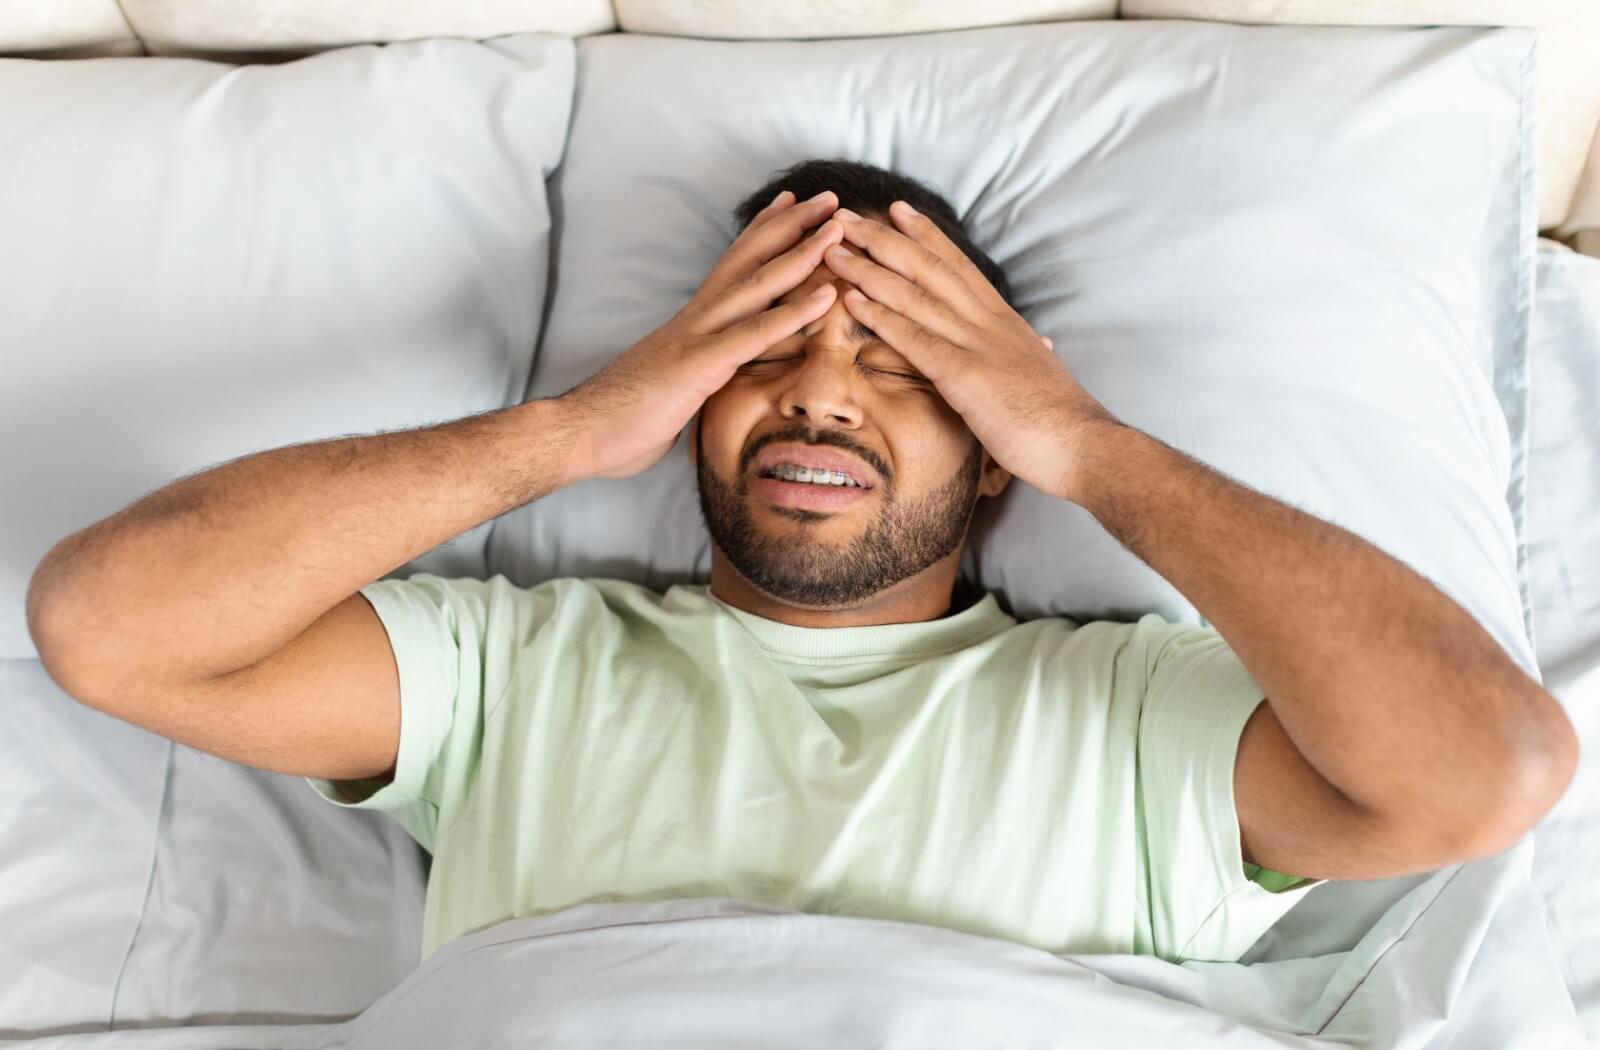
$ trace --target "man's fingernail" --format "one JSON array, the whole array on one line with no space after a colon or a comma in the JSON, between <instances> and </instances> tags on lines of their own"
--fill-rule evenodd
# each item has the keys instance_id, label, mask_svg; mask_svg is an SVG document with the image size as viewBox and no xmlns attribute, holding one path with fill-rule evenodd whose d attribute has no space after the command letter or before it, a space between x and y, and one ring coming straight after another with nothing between
<instances>
[{"instance_id":1,"label":"man's fingernail","mask_svg":"<svg viewBox=\"0 0 1600 1050\"><path fill-rule=\"evenodd\" d=\"M813 197L806 203L820 203L832 196L832 191L824 190Z\"/></svg>"},{"instance_id":2,"label":"man's fingernail","mask_svg":"<svg viewBox=\"0 0 1600 1050\"><path fill-rule=\"evenodd\" d=\"M771 207L777 205L789 191L785 190L781 190L772 200L768 207Z\"/></svg>"},{"instance_id":3,"label":"man's fingernail","mask_svg":"<svg viewBox=\"0 0 1600 1050\"><path fill-rule=\"evenodd\" d=\"M853 302L865 302L866 296L857 289L852 288L845 293L845 298Z\"/></svg>"},{"instance_id":4,"label":"man's fingernail","mask_svg":"<svg viewBox=\"0 0 1600 1050\"><path fill-rule=\"evenodd\" d=\"M915 208L913 208L908 202L901 200L894 202L899 205L904 211L906 214L913 215L918 214Z\"/></svg>"},{"instance_id":5,"label":"man's fingernail","mask_svg":"<svg viewBox=\"0 0 1600 1050\"><path fill-rule=\"evenodd\" d=\"M844 208L840 208L835 211L835 215L840 218L849 221L856 221L860 219L860 216L851 210Z\"/></svg>"},{"instance_id":6,"label":"man's fingernail","mask_svg":"<svg viewBox=\"0 0 1600 1050\"><path fill-rule=\"evenodd\" d=\"M811 293L810 297L816 299L824 298L833 292L833 286L830 282L820 286Z\"/></svg>"}]
</instances>

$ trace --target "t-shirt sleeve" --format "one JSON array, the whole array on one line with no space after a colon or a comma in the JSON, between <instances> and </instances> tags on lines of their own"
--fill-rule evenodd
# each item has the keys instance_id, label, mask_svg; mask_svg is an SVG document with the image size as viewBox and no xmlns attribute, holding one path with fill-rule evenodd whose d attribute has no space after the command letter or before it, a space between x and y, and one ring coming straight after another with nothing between
<instances>
[{"instance_id":1,"label":"t-shirt sleeve","mask_svg":"<svg viewBox=\"0 0 1600 1050\"><path fill-rule=\"evenodd\" d=\"M318 795L339 807L381 810L400 822L423 847L432 852L438 831L459 808L477 774L482 753L485 721L512 681L523 640L548 618L555 603L553 581L531 589L515 587L501 574L486 580L418 573L404 579L380 579L360 588L386 630L398 671L401 713L400 738L393 779L338 780L305 778Z\"/></svg>"},{"instance_id":2,"label":"t-shirt sleeve","mask_svg":"<svg viewBox=\"0 0 1600 1050\"><path fill-rule=\"evenodd\" d=\"M1322 882L1244 863L1233 786L1236 754L1243 727L1265 695L1222 636L1212 628L1167 622L1151 614L1140 621L1139 629L1150 632L1146 661L1148 676L1140 714L1138 738L1138 791L1148 869L1151 935L1155 954L1174 962L1188 960L1234 961L1309 890Z\"/></svg>"}]
</instances>

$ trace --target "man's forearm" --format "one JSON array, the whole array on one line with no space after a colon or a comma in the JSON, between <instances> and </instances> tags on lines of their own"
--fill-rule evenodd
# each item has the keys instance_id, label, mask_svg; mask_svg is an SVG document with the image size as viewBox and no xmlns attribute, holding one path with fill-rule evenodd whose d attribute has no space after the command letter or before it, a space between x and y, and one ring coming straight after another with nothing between
<instances>
[{"instance_id":1,"label":"man's forearm","mask_svg":"<svg viewBox=\"0 0 1600 1050\"><path fill-rule=\"evenodd\" d=\"M1180 590L1221 634L1262 689L1287 734L1310 764L1351 799L1377 813L1414 804L1433 811L1442 797L1469 809L1503 788L1507 762L1521 772L1576 755L1576 735L1557 701L1521 670L1469 614L1415 571L1346 530L1247 488L1135 428L1107 423L1090 428L1076 448L1073 496L1116 538Z\"/></svg>"},{"instance_id":2,"label":"man's forearm","mask_svg":"<svg viewBox=\"0 0 1600 1050\"><path fill-rule=\"evenodd\" d=\"M422 428L289 446L242 457L174 482L58 542L37 567L28 594L28 621L44 661L70 661L77 680L159 682L219 676L269 656L354 591L448 539L573 481L573 435L557 402L540 400Z\"/></svg>"}]
</instances>

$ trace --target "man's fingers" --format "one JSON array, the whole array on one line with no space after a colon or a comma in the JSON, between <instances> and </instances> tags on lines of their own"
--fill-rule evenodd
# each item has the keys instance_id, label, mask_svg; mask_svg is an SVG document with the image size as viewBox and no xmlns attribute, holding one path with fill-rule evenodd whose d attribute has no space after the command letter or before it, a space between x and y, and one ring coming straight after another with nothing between
<instances>
[{"instance_id":1,"label":"man's fingers","mask_svg":"<svg viewBox=\"0 0 1600 1050\"><path fill-rule=\"evenodd\" d=\"M725 255L743 267L736 278L750 272L763 263L779 255L797 243L807 230L824 222L836 210L838 203L837 195L831 191L823 191L810 199L783 210L759 226L753 223L742 232Z\"/></svg>"},{"instance_id":2,"label":"man's fingers","mask_svg":"<svg viewBox=\"0 0 1600 1050\"><path fill-rule=\"evenodd\" d=\"M856 289L851 289L843 296L846 309L857 319L870 328L920 372L937 385L950 375L959 357L965 353L962 348L932 332L891 308L869 298Z\"/></svg>"},{"instance_id":3,"label":"man's fingers","mask_svg":"<svg viewBox=\"0 0 1600 1050\"><path fill-rule=\"evenodd\" d=\"M830 282L799 298L773 307L733 325L712 338L707 345L707 350L731 362L732 368L742 365L827 312L833 306L836 287Z\"/></svg>"},{"instance_id":4,"label":"man's fingers","mask_svg":"<svg viewBox=\"0 0 1600 1050\"><path fill-rule=\"evenodd\" d=\"M793 203L793 193L787 189L779 192L771 202L753 217L750 225L755 226L763 223L773 216Z\"/></svg>"},{"instance_id":5,"label":"man's fingers","mask_svg":"<svg viewBox=\"0 0 1600 1050\"><path fill-rule=\"evenodd\" d=\"M1004 298L966 253L957 246L932 219L914 209L904 201L895 201L890 204L889 215L896 228L907 237L945 261L948 266L980 301L991 309L997 311L1009 308Z\"/></svg>"},{"instance_id":6,"label":"man's fingers","mask_svg":"<svg viewBox=\"0 0 1600 1050\"><path fill-rule=\"evenodd\" d=\"M971 326L946 302L929 289L914 283L897 273L860 254L851 253L845 245L825 251L824 258L831 270L857 286L873 300L886 306L940 337L959 345L970 335Z\"/></svg>"},{"instance_id":7,"label":"man's fingers","mask_svg":"<svg viewBox=\"0 0 1600 1050\"><path fill-rule=\"evenodd\" d=\"M804 282L821 263L824 251L841 240L844 235L839 223L829 220L805 240L724 289L697 314L692 324L692 330L705 334L717 332L766 308L779 298Z\"/></svg>"},{"instance_id":8,"label":"man's fingers","mask_svg":"<svg viewBox=\"0 0 1600 1050\"><path fill-rule=\"evenodd\" d=\"M865 249L870 258L946 303L958 313L975 317L982 301L950 262L928 246L919 243L906 233L885 224L842 210L838 217L845 227L845 236L848 241Z\"/></svg>"},{"instance_id":9,"label":"man's fingers","mask_svg":"<svg viewBox=\"0 0 1600 1050\"><path fill-rule=\"evenodd\" d=\"M759 266L785 252L799 241L806 230L825 221L837 207L837 196L831 191L824 191L809 200L786 207L779 206L767 220L760 222L754 221L738 236L711 270L701 287L702 291L714 296L756 270Z\"/></svg>"}]
</instances>

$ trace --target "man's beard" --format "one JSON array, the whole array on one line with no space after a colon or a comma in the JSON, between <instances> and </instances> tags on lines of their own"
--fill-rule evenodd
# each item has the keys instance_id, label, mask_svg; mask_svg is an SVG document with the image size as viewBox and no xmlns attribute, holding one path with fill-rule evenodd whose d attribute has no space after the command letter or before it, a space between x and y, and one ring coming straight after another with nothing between
<instances>
[{"instance_id":1,"label":"man's beard","mask_svg":"<svg viewBox=\"0 0 1600 1050\"><path fill-rule=\"evenodd\" d=\"M733 486L726 484L709 469L702 445L697 447L697 480L701 510L710 535L731 564L757 589L776 599L799 606L824 607L854 605L926 569L960 547L976 504L983 451L975 439L970 453L952 478L921 500L902 505L894 499L892 483L881 486L877 496L882 504L876 518L843 546L815 539L809 527L787 530L778 538L755 524L749 493L750 470L741 469ZM799 508L779 508L778 515L821 521L821 515ZM815 444L810 435L794 440Z\"/></svg>"}]
</instances>

